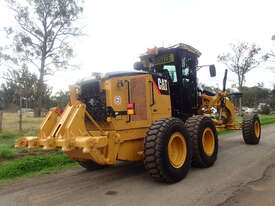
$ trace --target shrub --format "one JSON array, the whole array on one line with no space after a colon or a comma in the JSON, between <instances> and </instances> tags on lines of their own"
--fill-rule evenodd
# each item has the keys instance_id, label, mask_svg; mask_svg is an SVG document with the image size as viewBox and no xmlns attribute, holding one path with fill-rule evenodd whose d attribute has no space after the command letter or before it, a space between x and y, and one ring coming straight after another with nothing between
<instances>
[{"instance_id":1,"label":"shrub","mask_svg":"<svg viewBox=\"0 0 275 206\"><path fill-rule=\"evenodd\" d=\"M263 114L270 114L270 107L266 105L265 105L261 107L261 109L260 113Z\"/></svg>"}]
</instances>

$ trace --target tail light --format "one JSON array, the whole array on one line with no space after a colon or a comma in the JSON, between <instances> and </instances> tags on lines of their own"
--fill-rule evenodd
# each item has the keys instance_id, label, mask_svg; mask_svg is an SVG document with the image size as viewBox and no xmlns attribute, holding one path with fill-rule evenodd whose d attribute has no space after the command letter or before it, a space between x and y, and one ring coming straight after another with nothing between
<instances>
[{"instance_id":1,"label":"tail light","mask_svg":"<svg viewBox=\"0 0 275 206\"><path fill-rule=\"evenodd\" d=\"M134 115L135 113L135 104L128 104L127 107L127 114L130 115Z\"/></svg>"},{"instance_id":2,"label":"tail light","mask_svg":"<svg viewBox=\"0 0 275 206\"><path fill-rule=\"evenodd\" d=\"M60 116L63 112L64 111L60 109L57 111Z\"/></svg>"}]
</instances>

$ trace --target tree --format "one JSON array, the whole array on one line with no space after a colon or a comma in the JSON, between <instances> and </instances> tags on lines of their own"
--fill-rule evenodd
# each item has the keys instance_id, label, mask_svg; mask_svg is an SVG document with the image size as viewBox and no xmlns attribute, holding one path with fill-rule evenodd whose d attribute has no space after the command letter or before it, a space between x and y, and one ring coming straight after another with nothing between
<instances>
[{"instance_id":1,"label":"tree","mask_svg":"<svg viewBox=\"0 0 275 206\"><path fill-rule=\"evenodd\" d=\"M270 106L266 105L265 105L261 107L260 113L262 114L266 114L266 115L270 114Z\"/></svg>"},{"instance_id":2,"label":"tree","mask_svg":"<svg viewBox=\"0 0 275 206\"><path fill-rule=\"evenodd\" d=\"M70 67L69 58L73 56L73 50L70 44L71 37L76 37L82 35L81 29L75 25L83 10L81 6L83 2L82 0L27 0L19 3L19 0L6 0L10 9L14 12L17 27L11 28L4 28L8 36L13 39L13 44L6 48L12 49L12 52L3 53L3 47L1 57L7 59L20 67L21 67L20 63L29 64L36 68L39 74L35 102L35 112L36 116L40 116L41 113L42 99L46 91L45 80L45 75L52 75L58 68L66 69Z\"/></svg>"},{"instance_id":3,"label":"tree","mask_svg":"<svg viewBox=\"0 0 275 206\"><path fill-rule=\"evenodd\" d=\"M273 51L271 51L267 53L266 56L266 60L267 60L272 63L275 63L275 52ZM268 68L270 69L274 72L275 72L275 68L273 65ZM273 42L275 39L275 35L273 35L272 38Z\"/></svg>"},{"instance_id":4,"label":"tree","mask_svg":"<svg viewBox=\"0 0 275 206\"><path fill-rule=\"evenodd\" d=\"M258 84L258 86L250 87L243 87L242 94L243 92L243 105L248 107L252 107L256 108L259 104L259 103L263 103L270 104L271 100L271 92L268 88L264 88L263 85Z\"/></svg>"},{"instance_id":5,"label":"tree","mask_svg":"<svg viewBox=\"0 0 275 206\"><path fill-rule=\"evenodd\" d=\"M230 43L230 47L231 51L227 53L219 55L217 58L219 62L223 63L228 69L237 75L238 79L238 88L241 93L242 91L245 80L245 77L248 72L257 67L263 62L267 59L261 53L261 48L255 45L254 43L252 44L245 42L239 42L241 43L231 44Z\"/></svg>"},{"instance_id":6,"label":"tree","mask_svg":"<svg viewBox=\"0 0 275 206\"><path fill-rule=\"evenodd\" d=\"M19 101L20 97L22 97L25 103L24 105L28 107L32 107L33 109L33 103L37 97L36 98L37 92L38 78L36 74L30 72L26 65L25 66L18 70L17 69L11 70L9 70L3 74L3 79L6 79L5 83L1 85L1 91L0 95L1 95L0 99L2 100L1 104L3 105L3 108L7 108L9 104L14 104L18 106L19 106L20 102ZM45 83L46 87L42 89L45 91L42 98L42 103L46 102L46 100L50 98L51 92L51 88L47 87ZM45 104L42 105L45 106Z\"/></svg>"},{"instance_id":7,"label":"tree","mask_svg":"<svg viewBox=\"0 0 275 206\"><path fill-rule=\"evenodd\" d=\"M275 110L275 86L274 88L271 92L271 104L270 104L273 110L274 108Z\"/></svg>"},{"instance_id":8,"label":"tree","mask_svg":"<svg viewBox=\"0 0 275 206\"><path fill-rule=\"evenodd\" d=\"M266 54L267 56L267 58L269 61L274 63L275 61L275 54L272 50L271 52Z\"/></svg>"},{"instance_id":9,"label":"tree","mask_svg":"<svg viewBox=\"0 0 275 206\"><path fill-rule=\"evenodd\" d=\"M10 69L6 72L3 75L3 79L6 79L5 83L1 85L4 102L5 107L12 103L19 105L19 96L21 96L25 98L29 98L35 94L35 88L38 82L37 77L35 74L30 73L26 65L24 65L21 69L17 70L13 69L15 70Z\"/></svg>"},{"instance_id":10,"label":"tree","mask_svg":"<svg viewBox=\"0 0 275 206\"><path fill-rule=\"evenodd\" d=\"M52 105L53 106L57 106L61 109L64 109L67 104L68 104L70 100L69 91L63 92L65 91L60 90L60 91L55 94L55 95L51 97Z\"/></svg>"}]
</instances>

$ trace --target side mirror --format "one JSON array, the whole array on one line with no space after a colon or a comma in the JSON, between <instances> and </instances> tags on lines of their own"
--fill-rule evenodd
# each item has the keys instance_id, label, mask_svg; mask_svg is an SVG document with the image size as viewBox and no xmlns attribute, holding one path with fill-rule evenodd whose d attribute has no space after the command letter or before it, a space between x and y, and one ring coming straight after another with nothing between
<instances>
[{"instance_id":1,"label":"side mirror","mask_svg":"<svg viewBox=\"0 0 275 206\"><path fill-rule=\"evenodd\" d=\"M144 70L144 67L142 62L137 62L135 63L134 64L134 69L137 70Z\"/></svg>"},{"instance_id":2,"label":"side mirror","mask_svg":"<svg viewBox=\"0 0 275 206\"><path fill-rule=\"evenodd\" d=\"M216 70L215 65L210 65L209 67L210 75L211 77L215 77L216 75Z\"/></svg>"}]
</instances>

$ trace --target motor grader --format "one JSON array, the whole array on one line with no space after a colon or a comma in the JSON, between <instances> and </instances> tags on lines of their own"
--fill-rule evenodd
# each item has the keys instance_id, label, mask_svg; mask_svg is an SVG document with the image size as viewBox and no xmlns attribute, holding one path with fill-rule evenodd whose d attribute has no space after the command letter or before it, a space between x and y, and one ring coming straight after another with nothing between
<instances>
[{"instance_id":1,"label":"motor grader","mask_svg":"<svg viewBox=\"0 0 275 206\"><path fill-rule=\"evenodd\" d=\"M255 114L246 115L242 123L235 121L235 111L234 106L230 101L225 88L227 72L225 74L223 90L216 93L216 94L200 89L197 81L198 59L201 54L197 49L185 44L178 44L171 47L150 49L140 57L140 62L133 64L136 71L107 73L103 75L95 73L92 78L70 87L70 101L65 108L62 115L57 107L51 108L41 125L37 137L24 137L16 140L16 147L27 147L31 149L41 147L47 150L61 148L71 159L78 161L80 165L90 170L108 165L114 165L117 160L126 161L138 161L143 160L146 169L153 178L158 181L173 183L178 181L185 177L191 165L195 167L211 167L217 159L218 149L218 138L217 131L224 130L235 130L242 129L243 139L246 144L258 144L261 137L261 127L259 117ZM216 71L214 65L209 65L210 76L216 76Z\"/></svg>"}]
</instances>

